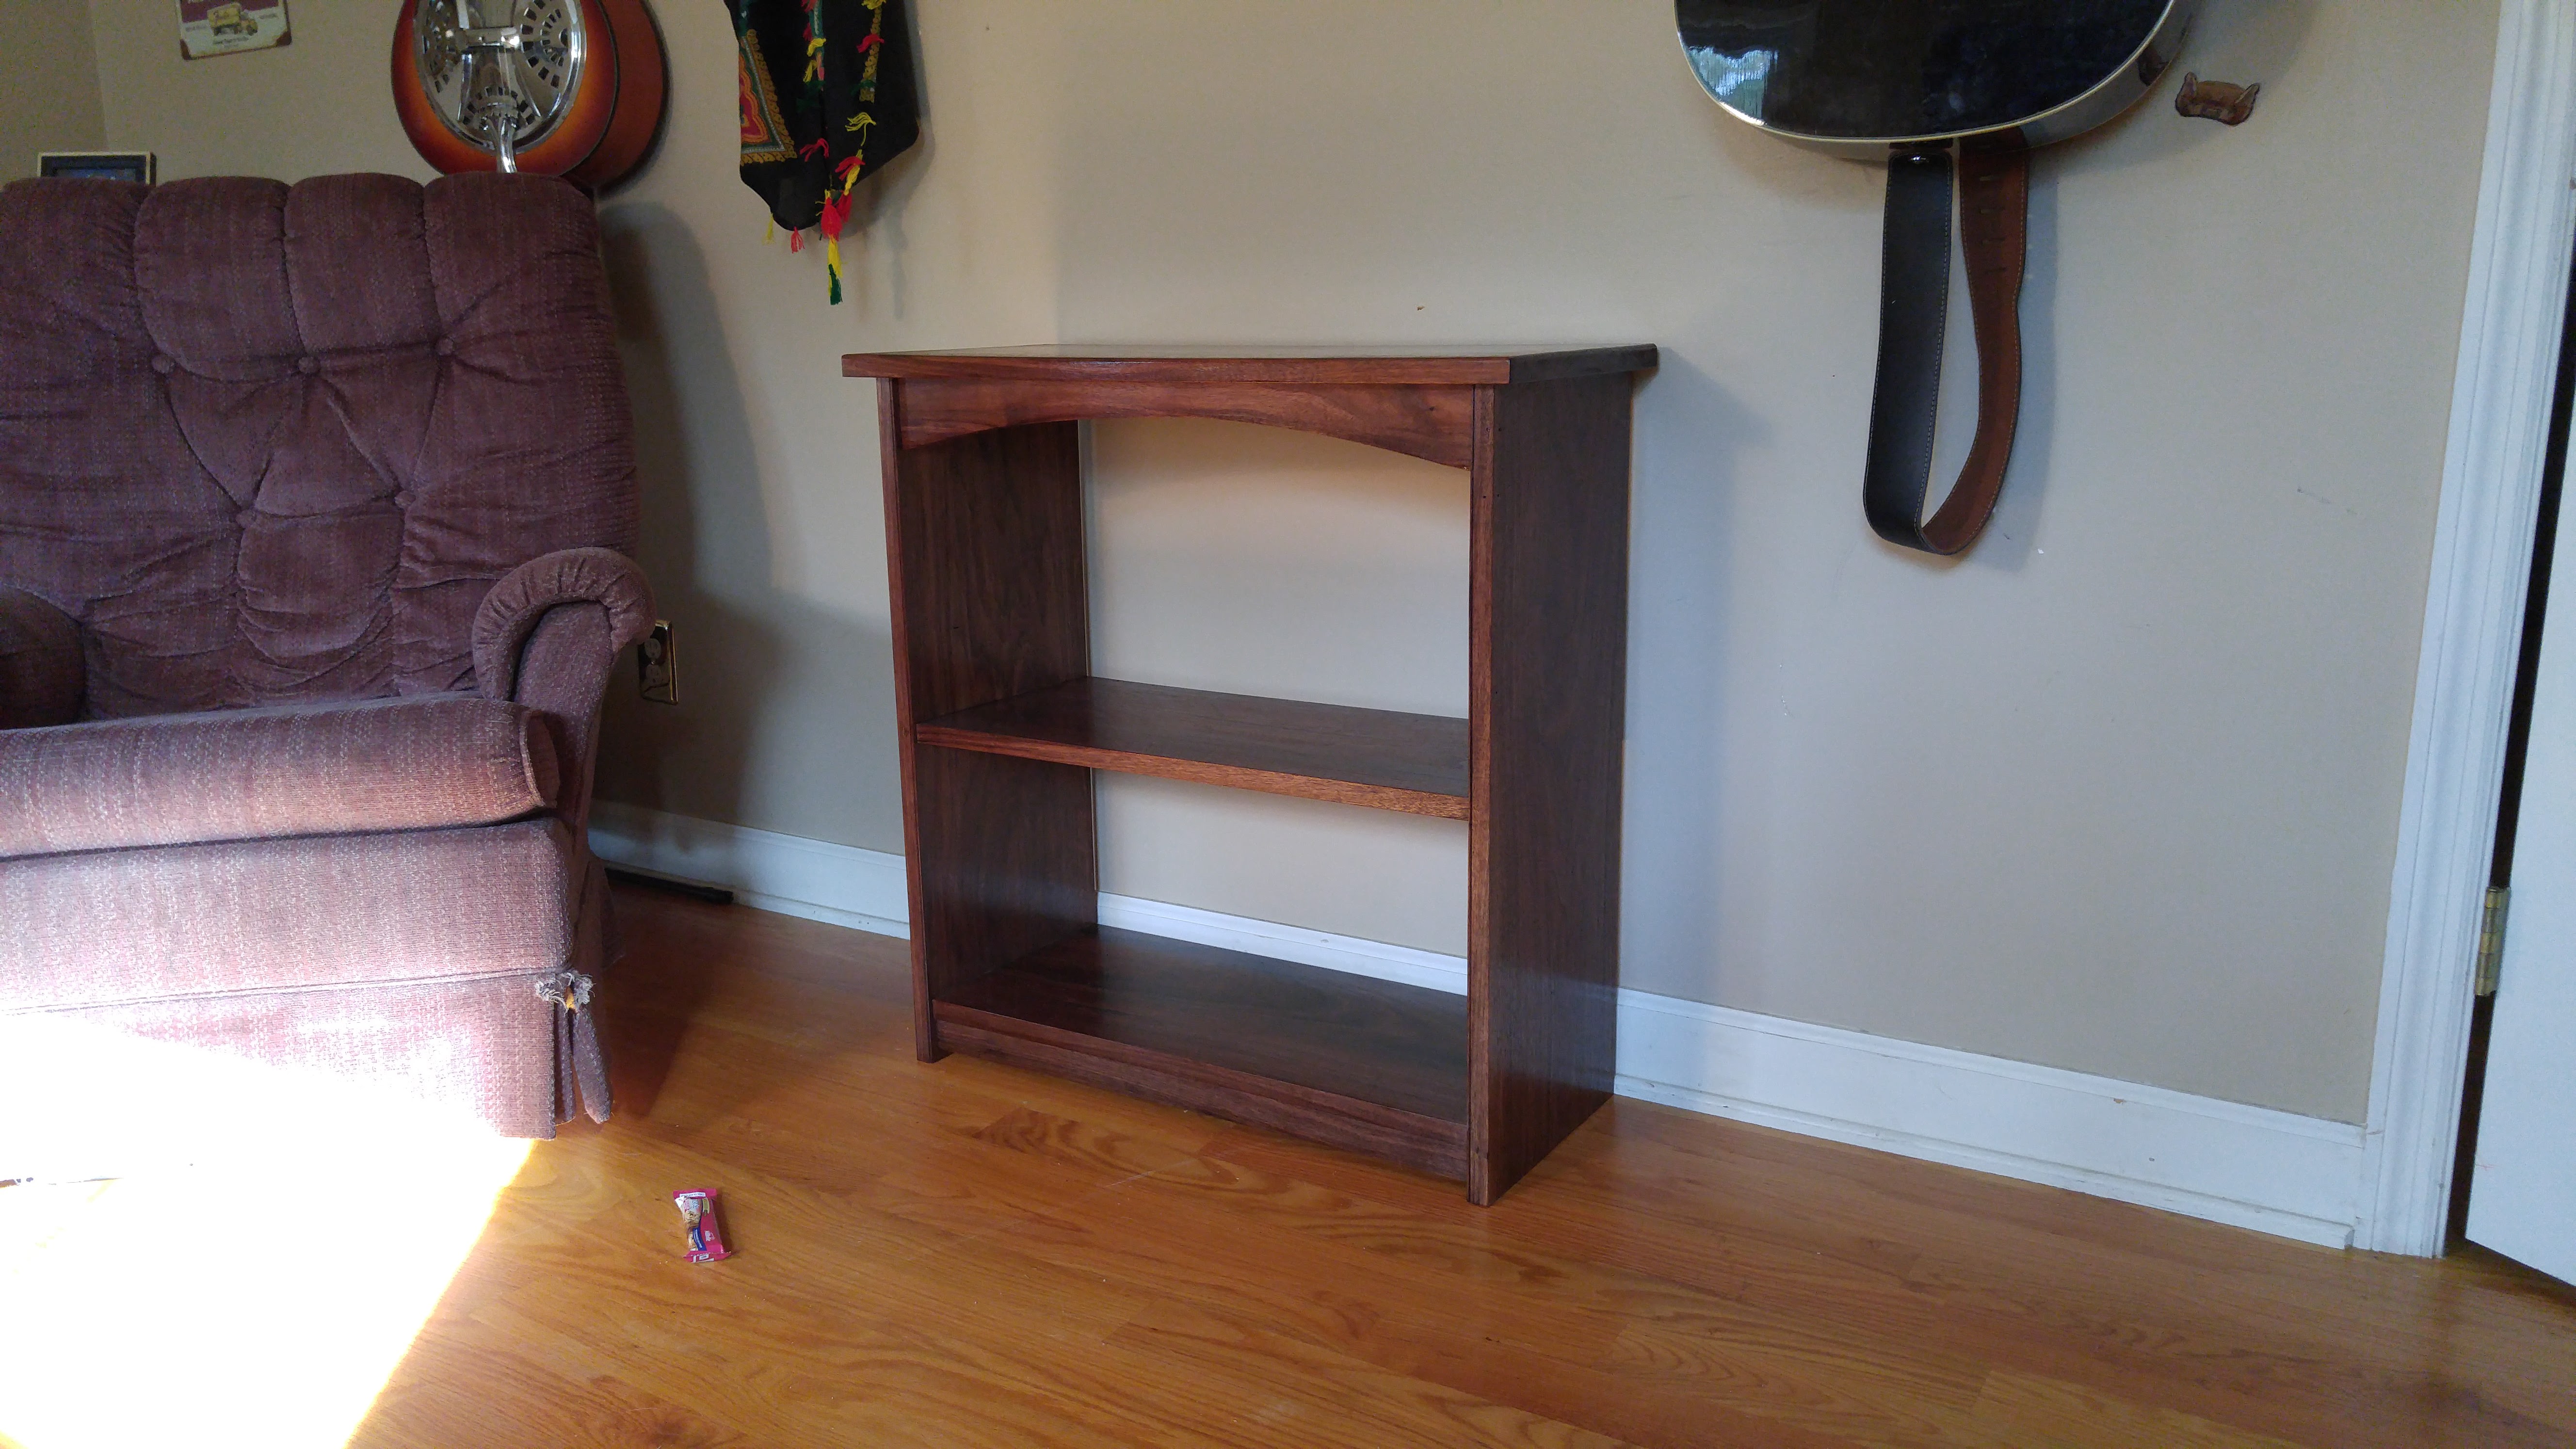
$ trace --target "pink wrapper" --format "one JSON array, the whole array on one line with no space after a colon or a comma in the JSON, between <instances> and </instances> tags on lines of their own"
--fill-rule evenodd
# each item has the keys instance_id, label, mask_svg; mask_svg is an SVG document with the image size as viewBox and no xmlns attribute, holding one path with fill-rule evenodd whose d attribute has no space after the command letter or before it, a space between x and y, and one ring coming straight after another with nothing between
<instances>
[{"instance_id":1,"label":"pink wrapper","mask_svg":"<svg viewBox=\"0 0 2576 1449\"><path fill-rule=\"evenodd\" d=\"M685 1257L692 1262L709 1262L731 1257L732 1251L724 1240L719 1205L720 1189L691 1189L674 1193L674 1202L682 1214L687 1228Z\"/></svg>"}]
</instances>

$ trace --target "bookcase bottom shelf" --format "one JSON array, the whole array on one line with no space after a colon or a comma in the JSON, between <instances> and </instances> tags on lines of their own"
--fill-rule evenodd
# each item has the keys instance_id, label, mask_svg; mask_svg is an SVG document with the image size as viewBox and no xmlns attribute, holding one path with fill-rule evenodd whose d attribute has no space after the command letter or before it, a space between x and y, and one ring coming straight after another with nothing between
<instances>
[{"instance_id":1,"label":"bookcase bottom shelf","mask_svg":"<svg viewBox=\"0 0 2576 1449\"><path fill-rule=\"evenodd\" d=\"M933 1005L940 1044L1393 1160L1453 1178L1465 1177L1467 1136L1467 1004L1463 997L1113 928L1088 928L985 975Z\"/></svg>"}]
</instances>

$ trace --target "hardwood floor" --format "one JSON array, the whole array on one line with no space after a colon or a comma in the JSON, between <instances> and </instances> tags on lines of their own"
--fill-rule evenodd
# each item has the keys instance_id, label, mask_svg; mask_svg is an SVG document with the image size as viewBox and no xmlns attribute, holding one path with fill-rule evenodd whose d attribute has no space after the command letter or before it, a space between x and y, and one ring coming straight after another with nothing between
<instances>
[{"instance_id":1,"label":"hardwood floor","mask_svg":"<svg viewBox=\"0 0 2576 1449\"><path fill-rule=\"evenodd\" d=\"M2140 1209L1617 1100L1491 1210L1469 1206L1453 1182L967 1057L915 1063L902 943L759 912L631 891L618 900L630 953L601 997L619 1075L617 1120L538 1146L351 1443L362 1445L1579 1445L2398 1446L2576 1444L2576 1293L2479 1254L2434 1262L2334 1253ZM737 1257L701 1267L682 1262L673 1190L720 1186Z\"/></svg>"}]
</instances>

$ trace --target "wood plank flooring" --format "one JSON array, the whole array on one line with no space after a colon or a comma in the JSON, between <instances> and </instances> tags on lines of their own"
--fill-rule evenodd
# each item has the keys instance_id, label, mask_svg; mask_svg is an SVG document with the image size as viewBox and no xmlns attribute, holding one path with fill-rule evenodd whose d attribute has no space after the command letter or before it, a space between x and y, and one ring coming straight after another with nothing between
<instances>
[{"instance_id":1,"label":"wood plank flooring","mask_svg":"<svg viewBox=\"0 0 2576 1449\"><path fill-rule=\"evenodd\" d=\"M629 890L618 898L630 954L601 993L621 1097L617 1120L538 1146L351 1443L369 1446L543 1445L1804 1446L2480 1446L2576 1444L2576 1294L2483 1254L2430 1262L2326 1251L2149 1211L1617 1100L1492 1210L1470 1207L1452 1182L970 1058L915 1062L902 943L754 911ZM670 1192L720 1186L739 1256L714 1266L683 1263Z\"/></svg>"}]
</instances>

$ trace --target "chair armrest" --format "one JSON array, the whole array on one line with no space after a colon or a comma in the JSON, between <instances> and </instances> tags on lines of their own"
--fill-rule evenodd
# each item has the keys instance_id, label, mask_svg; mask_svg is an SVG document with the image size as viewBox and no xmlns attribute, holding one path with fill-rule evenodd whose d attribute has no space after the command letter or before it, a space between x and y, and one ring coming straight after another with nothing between
<instances>
[{"instance_id":1,"label":"chair armrest","mask_svg":"<svg viewBox=\"0 0 2576 1449\"><path fill-rule=\"evenodd\" d=\"M0 585L0 730L64 724L76 719L85 688L85 665L75 621L44 599L19 589Z\"/></svg>"},{"instance_id":2,"label":"chair armrest","mask_svg":"<svg viewBox=\"0 0 2576 1449\"><path fill-rule=\"evenodd\" d=\"M580 548L556 551L525 562L504 577L488 592L477 612L472 631L472 649L478 691L488 697L523 700L519 688L527 643L549 611L564 605L591 604L606 610L610 656L642 637L652 627L653 605L650 588L640 567L624 556L606 548Z\"/></svg>"},{"instance_id":3,"label":"chair armrest","mask_svg":"<svg viewBox=\"0 0 2576 1449\"><path fill-rule=\"evenodd\" d=\"M586 824L596 760L596 722L609 673L621 651L650 631L654 612L650 589L639 566L622 555L601 547L552 552L521 565L493 586L478 610L471 635L478 693L523 704L545 715L555 730L561 780L558 813L579 831Z\"/></svg>"}]
</instances>

